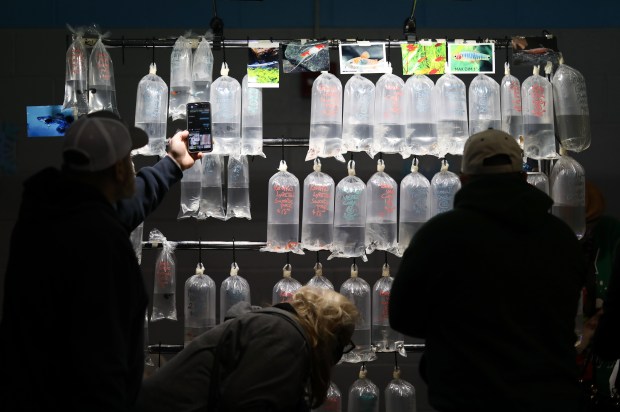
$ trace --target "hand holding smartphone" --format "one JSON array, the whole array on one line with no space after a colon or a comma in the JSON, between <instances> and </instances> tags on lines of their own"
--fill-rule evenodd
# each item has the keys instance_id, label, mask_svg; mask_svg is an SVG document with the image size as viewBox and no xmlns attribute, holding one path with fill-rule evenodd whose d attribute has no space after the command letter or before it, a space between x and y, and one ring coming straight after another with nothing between
<instances>
[{"instance_id":1,"label":"hand holding smartphone","mask_svg":"<svg viewBox=\"0 0 620 412\"><path fill-rule=\"evenodd\" d=\"M212 131L211 108L210 102L193 102L186 105L187 111L187 129L189 133L188 142L188 151L193 153L198 152L210 152L213 150Z\"/></svg>"}]
</instances>

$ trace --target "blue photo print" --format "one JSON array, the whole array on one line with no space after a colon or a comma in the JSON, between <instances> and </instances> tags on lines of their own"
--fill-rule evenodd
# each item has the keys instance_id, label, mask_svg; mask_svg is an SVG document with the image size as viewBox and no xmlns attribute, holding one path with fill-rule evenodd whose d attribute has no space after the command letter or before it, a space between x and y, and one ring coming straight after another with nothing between
<instances>
[{"instance_id":1,"label":"blue photo print","mask_svg":"<svg viewBox=\"0 0 620 412\"><path fill-rule=\"evenodd\" d=\"M64 136L67 129L74 120L73 110L71 108L63 110L61 105L51 105L49 106L27 106L26 110L27 122L27 137L49 137Z\"/></svg>"}]
</instances>

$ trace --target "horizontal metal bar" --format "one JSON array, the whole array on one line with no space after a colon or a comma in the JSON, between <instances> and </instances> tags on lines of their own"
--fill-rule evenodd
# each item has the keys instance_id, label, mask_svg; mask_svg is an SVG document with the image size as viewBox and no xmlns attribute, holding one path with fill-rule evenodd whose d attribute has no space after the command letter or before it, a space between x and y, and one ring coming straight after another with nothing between
<instances>
[{"instance_id":1,"label":"horizontal metal bar","mask_svg":"<svg viewBox=\"0 0 620 412\"><path fill-rule=\"evenodd\" d=\"M207 250L234 250L246 250L258 250L261 248L266 246L266 242L240 241L177 241L179 242L170 241L175 243L175 249L200 250L198 249ZM157 242L143 241L142 244L143 249L156 249L164 247L162 242Z\"/></svg>"},{"instance_id":2,"label":"horizontal metal bar","mask_svg":"<svg viewBox=\"0 0 620 412\"><path fill-rule=\"evenodd\" d=\"M309 138L268 138L263 140L263 146L276 147L286 146L289 147L297 147L308 146L309 142Z\"/></svg>"},{"instance_id":3,"label":"horizontal metal bar","mask_svg":"<svg viewBox=\"0 0 620 412\"><path fill-rule=\"evenodd\" d=\"M157 344L153 345L148 345L148 352L152 354L175 354L181 351L184 346L179 344ZM405 352L423 352L425 348L425 344L404 344ZM379 353L394 353L392 352L376 352Z\"/></svg>"}]
</instances>

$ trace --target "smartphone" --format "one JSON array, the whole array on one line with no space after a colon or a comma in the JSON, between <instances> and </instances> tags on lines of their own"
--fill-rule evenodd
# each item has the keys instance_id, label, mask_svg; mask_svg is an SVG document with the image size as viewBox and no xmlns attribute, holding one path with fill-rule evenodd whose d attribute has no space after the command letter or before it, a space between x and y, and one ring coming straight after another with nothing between
<instances>
[{"instance_id":1,"label":"smartphone","mask_svg":"<svg viewBox=\"0 0 620 412\"><path fill-rule=\"evenodd\" d=\"M209 152L213 151L212 132L211 105L210 102L194 102L186 104L187 114L187 130L189 131L188 144L188 152Z\"/></svg>"}]
</instances>

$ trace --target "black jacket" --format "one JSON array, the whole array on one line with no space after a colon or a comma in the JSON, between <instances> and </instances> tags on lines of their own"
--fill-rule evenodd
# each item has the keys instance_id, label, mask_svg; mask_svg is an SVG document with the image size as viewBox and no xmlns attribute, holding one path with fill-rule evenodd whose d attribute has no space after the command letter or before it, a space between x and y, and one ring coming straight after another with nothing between
<instances>
[{"instance_id":1,"label":"black jacket","mask_svg":"<svg viewBox=\"0 0 620 412\"><path fill-rule=\"evenodd\" d=\"M57 169L48 168L26 180L18 218L12 234L5 282L3 316L0 326L0 410L124 411L129 409L137 396L143 373L143 328L148 298L136 256L129 239L130 232L159 204L171 184L182 179L182 172L170 158L166 157L154 166L141 169L136 179L137 195L113 207L95 188L68 178Z\"/></svg>"},{"instance_id":2,"label":"black jacket","mask_svg":"<svg viewBox=\"0 0 620 412\"><path fill-rule=\"evenodd\" d=\"M553 200L520 177L511 175L492 175L473 179L455 195L453 210L435 216L416 233L404 255L392 287L389 306L390 323L394 329L407 335L426 339L423 374L428 384L429 403L439 411L577 411L579 391L577 381L574 323L580 291L586 272L586 265L576 236L566 224L549 212Z\"/></svg>"}]
</instances>

